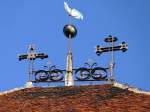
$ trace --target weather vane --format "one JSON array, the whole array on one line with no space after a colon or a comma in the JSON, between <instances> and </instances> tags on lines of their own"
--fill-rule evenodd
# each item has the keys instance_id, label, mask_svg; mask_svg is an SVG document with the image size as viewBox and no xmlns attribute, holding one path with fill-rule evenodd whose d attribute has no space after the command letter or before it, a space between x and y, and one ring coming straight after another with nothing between
<instances>
[{"instance_id":1,"label":"weather vane","mask_svg":"<svg viewBox=\"0 0 150 112\"><path fill-rule=\"evenodd\" d=\"M73 38L75 38L77 34L77 28L71 22L71 18L80 19L78 20L83 20L83 15L77 10L73 8L70 8L68 4L65 1L64 3L64 7L68 14L69 20L68 24L66 24L63 28L63 32L66 37L67 37L68 41L68 49L67 58L66 69L58 69L55 65L45 66L44 65L44 69L42 69L38 70L34 69L34 60L39 58L42 59L48 58L48 55L43 53L36 53L35 50L35 46L30 44L29 49L27 54L19 55L19 60L28 60L29 62L29 82L34 83L39 83L60 82L64 82L64 85L67 86L74 86L76 81L114 81L114 75L113 71L115 63L114 58L114 51L117 51L122 50L124 53L127 49L127 44L124 42L122 42L122 44L118 46L115 46L114 44L118 39L115 37L110 36L106 38L105 39L104 41L111 44L111 46L109 47L102 47L98 45L97 45L96 49L96 53L98 56L103 53L106 52L111 52L111 61L108 67L104 67L98 66L98 64L97 63L90 60L89 61L85 63L83 67L79 67L75 68L73 66L73 61L72 44L71 42ZM110 76L108 76L108 72L110 72Z\"/></svg>"},{"instance_id":2,"label":"weather vane","mask_svg":"<svg viewBox=\"0 0 150 112\"><path fill-rule=\"evenodd\" d=\"M72 47L71 42L73 38L77 35L77 30L75 26L71 24L71 17L78 19L84 20L83 19L83 15L77 10L73 8L70 8L68 4L65 2L64 3L64 7L67 12L69 16L69 22L68 24L64 26L63 30L64 34L68 39L68 47L67 62L66 69L65 82L65 86L72 86L74 85L73 74L73 62Z\"/></svg>"}]
</instances>

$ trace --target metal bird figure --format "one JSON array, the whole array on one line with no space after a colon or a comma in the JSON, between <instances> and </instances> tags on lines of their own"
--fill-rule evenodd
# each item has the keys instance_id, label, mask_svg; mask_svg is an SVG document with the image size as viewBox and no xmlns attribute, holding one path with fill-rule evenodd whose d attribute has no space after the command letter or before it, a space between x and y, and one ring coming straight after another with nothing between
<instances>
[{"instance_id":1,"label":"metal bird figure","mask_svg":"<svg viewBox=\"0 0 150 112\"><path fill-rule=\"evenodd\" d=\"M69 16L74 17L74 18L83 20L83 15L77 10L73 8L70 8L68 4L65 2L64 3L64 7L67 12L68 12Z\"/></svg>"}]
</instances>

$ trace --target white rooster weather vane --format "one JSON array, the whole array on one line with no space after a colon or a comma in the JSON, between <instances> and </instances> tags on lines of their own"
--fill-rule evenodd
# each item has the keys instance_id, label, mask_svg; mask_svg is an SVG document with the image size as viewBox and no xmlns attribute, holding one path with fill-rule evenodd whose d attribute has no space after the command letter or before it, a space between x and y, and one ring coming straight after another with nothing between
<instances>
[{"instance_id":1,"label":"white rooster weather vane","mask_svg":"<svg viewBox=\"0 0 150 112\"><path fill-rule=\"evenodd\" d=\"M64 2L64 7L67 12L69 15L69 17L74 17L72 18L83 20L83 16L82 13L77 10L73 8L70 8L68 4L66 3L68 2Z\"/></svg>"}]
</instances>

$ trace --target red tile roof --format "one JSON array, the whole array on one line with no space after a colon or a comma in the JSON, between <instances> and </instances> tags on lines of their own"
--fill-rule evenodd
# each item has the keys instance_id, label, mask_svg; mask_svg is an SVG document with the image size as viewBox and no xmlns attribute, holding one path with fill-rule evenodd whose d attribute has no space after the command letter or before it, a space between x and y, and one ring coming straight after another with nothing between
<instances>
[{"instance_id":1,"label":"red tile roof","mask_svg":"<svg viewBox=\"0 0 150 112\"><path fill-rule=\"evenodd\" d=\"M85 86L63 87L55 87L39 88L41 87L28 88L16 91L7 94L1 95L0 96L0 112L150 112L150 95L140 94L132 92L127 89L121 89L113 86L109 84L104 84L106 85Z\"/></svg>"}]
</instances>

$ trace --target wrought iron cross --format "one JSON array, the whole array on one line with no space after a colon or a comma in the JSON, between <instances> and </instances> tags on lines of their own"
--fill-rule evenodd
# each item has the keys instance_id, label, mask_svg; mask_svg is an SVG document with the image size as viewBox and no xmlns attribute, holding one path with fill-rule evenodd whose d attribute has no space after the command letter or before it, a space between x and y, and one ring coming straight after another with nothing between
<instances>
[{"instance_id":1,"label":"wrought iron cross","mask_svg":"<svg viewBox=\"0 0 150 112\"><path fill-rule=\"evenodd\" d=\"M33 45L29 45L28 52L27 54L23 54L19 55L19 61L26 60L30 61L29 62L29 68L28 73L29 71L29 81L32 81L32 77L34 69L34 60L40 58L38 59L43 59L48 58L48 55L43 53L36 53L35 50L35 46Z\"/></svg>"},{"instance_id":2,"label":"wrought iron cross","mask_svg":"<svg viewBox=\"0 0 150 112\"><path fill-rule=\"evenodd\" d=\"M114 42L116 42L118 40L117 37L112 37L110 34L107 38L106 37L104 41L107 43L110 43L112 45L108 47L102 47L99 45L97 45L96 49L96 53L99 57L102 53L109 52L111 52L111 61L109 65L110 75L110 81L114 81L114 72L113 74L114 70L113 71L115 63L114 58L114 51L120 51L124 52L127 51L128 48L126 43L124 42L123 41L120 45L116 46L115 47Z\"/></svg>"}]
</instances>

